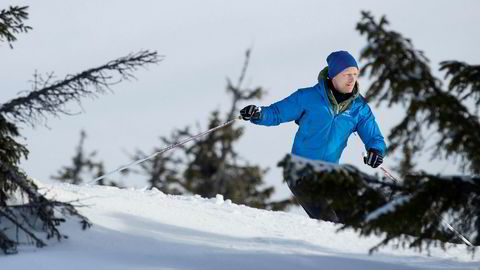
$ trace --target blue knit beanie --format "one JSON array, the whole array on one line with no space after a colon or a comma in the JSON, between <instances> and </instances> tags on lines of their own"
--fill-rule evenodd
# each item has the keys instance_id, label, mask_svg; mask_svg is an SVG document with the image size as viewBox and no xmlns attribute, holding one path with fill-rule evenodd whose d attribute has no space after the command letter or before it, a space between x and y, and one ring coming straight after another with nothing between
<instances>
[{"instance_id":1,"label":"blue knit beanie","mask_svg":"<svg viewBox=\"0 0 480 270\"><path fill-rule=\"evenodd\" d=\"M327 57L328 69L328 77L332 79L334 77L345 69L349 67L358 67L357 63L353 56L346 51L335 51L337 52L333 52Z\"/></svg>"}]
</instances>

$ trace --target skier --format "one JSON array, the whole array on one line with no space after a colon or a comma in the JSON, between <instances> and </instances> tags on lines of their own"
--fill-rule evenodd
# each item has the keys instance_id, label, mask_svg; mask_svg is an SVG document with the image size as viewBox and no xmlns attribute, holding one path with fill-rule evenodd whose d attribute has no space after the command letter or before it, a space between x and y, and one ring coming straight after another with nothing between
<instances>
[{"instance_id":1,"label":"skier","mask_svg":"<svg viewBox=\"0 0 480 270\"><path fill-rule=\"evenodd\" d=\"M248 105L239 112L243 119L258 125L273 126L286 122L295 121L299 126L293 143L292 154L312 160L319 160L338 164L341 155L347 144L348 137L354 132L358 133L363 142L368 153L364 159L364 163L376 169L383 161L386 146L382 135L369 106L359 92L357 80L359 72L357 63L353 56L346 51L337 51L331 53L326 59L328 66L321 71L318 77L318 83L312 87L300 89L284 99L269 106L260 107L253 105ZM306 199L312 194L303 194L296 187L300 181L309 181L308 177L303 177L295 183L286 182L292 192L307 213L312 218L336 222L342 222L342 215L329 207L324 199L320 198L313 200Z\"/></svg>"}]
</instances>

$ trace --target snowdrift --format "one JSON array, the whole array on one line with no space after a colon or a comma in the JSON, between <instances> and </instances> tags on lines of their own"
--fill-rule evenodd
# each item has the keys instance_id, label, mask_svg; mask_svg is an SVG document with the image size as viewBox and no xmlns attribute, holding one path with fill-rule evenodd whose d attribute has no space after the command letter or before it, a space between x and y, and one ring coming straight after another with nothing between
<instances>
[{"instance_id":1,"label":"snowdrift","mask_svg":"<svg viewBox=\"0 0 480 270\"><path fill-rule=\"evenodd\" d=\"M375 237L360 238L353 231L335 232L339 227L331 223L314 220L300 214L259 210L235 204L219 195L215 198L202 198L198 196L177 196L167 195L157 190L138 190L99 186L76 186L65 184L48 185L36 182L49 196L62 201L78 201L73 204L82 205L78 210L92 221L93 227L83 232L73 219L60 228L69 238L61 241L49 240L47 247L39 249L24 245L17 255L0 255L0 269L29 269L33 266L37 269L227 269L426 269L479 269L478 253L474 259L468 254L462 245L445 251L433 248L430 256L409 250L386 248L370 256L367 250L381 240Z\"/></svg>"}]
</instances>

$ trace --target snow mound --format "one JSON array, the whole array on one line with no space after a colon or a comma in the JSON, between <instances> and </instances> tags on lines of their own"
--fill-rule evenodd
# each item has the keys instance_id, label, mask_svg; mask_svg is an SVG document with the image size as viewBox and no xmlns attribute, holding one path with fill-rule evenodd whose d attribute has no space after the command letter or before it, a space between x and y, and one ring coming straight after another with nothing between
<instances>
[{"instance_id":1,"label":"snow mound","mask_svg":"<svg viewBox=\"0 0 480 270\"><path fill-rule=\"evenodd\" d=\"M62 232L69 234L69 238L60 242L51 240L46 248L38 249L26 246L22 247L18 255L8 256L0 255L1 269L29 269L34 265L36 269L117 269L289 269L479 269L480 262L468 254L462 245L448 250L432 249L430 256L403 249L385 248L369 257L368 249L380 241L378 237L360 238L353 231L335 232L339 227L331 223L314 220L299 214L261 210L235 204L219 195L214 198L203 198L199 196L174 196L165 194L157 190L142 189L138 190L99 186L77 186L65 184L46 185L38 183L48 195L62 201L78 201L73 204L83 204L78 210L90 219L94 225L90 230L82 231L79 225L72 221L61 227Z\"/></svg>"}]
</instances>

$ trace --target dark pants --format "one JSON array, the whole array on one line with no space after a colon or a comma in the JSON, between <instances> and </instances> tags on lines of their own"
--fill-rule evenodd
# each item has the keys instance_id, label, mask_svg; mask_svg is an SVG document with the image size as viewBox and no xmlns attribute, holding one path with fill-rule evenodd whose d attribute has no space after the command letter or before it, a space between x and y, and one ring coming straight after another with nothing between
<instances>
[{"instance_id":1,"label":"dark pants","mask_svg":"<svg viewBox=\"0 0 480 270\"><path fill-rule=\"evenodd\" d=\"M335 210L329 207L327 200L323 198L318 198L312 199L311 194L306 194L299 189L299 185L306 184L301 181L309 181L304 178L306 177L301 177L296 183L292 183L287 181L289 187L296 199L300 204L309 216L310 218L322 220L329 221L337 223L342 223L343 217L337 214Z\"/></svg>"}]
</instances>

